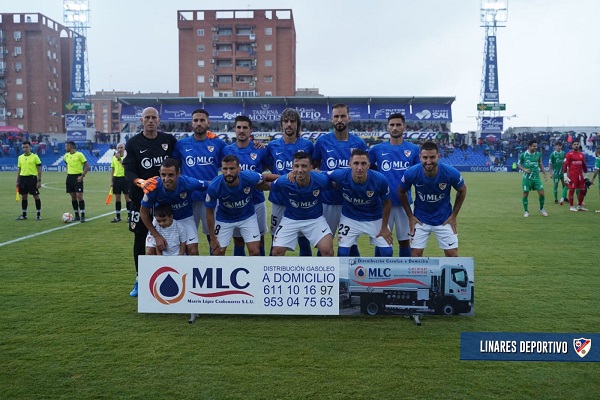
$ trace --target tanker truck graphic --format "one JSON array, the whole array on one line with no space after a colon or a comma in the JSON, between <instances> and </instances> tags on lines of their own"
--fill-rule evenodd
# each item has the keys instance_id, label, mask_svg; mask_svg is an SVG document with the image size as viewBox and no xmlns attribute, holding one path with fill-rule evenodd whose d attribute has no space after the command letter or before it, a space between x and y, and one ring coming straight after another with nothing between
<instances>
[{"instance_id":1,"label":"tanker truck graphic","mask_svg":"<svg viewBox=\"0 0 600 400\"><path fill-rule=\"evenodd\" d=\"M473 281L469 279L468 269L461 265L435 265L435 262L424 259L411 263L406 259L362 259L358 258L351 261L348 266L348 278L347 287L352 304L360 304L360 311L364 314L373 315L397 312L412 313L427 313L444 315L467 314L472 313L474 298L474 292ZM444 262L449 260L445 257Z\"/></svg>"}]
</instances>

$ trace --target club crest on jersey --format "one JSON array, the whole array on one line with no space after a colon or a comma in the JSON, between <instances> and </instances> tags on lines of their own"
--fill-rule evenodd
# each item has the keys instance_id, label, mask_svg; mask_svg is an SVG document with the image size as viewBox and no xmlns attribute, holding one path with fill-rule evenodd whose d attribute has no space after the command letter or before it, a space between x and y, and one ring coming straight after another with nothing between
<instances>
[{"instance_id":1,"label":"club crest on jersey","mask_svg":"<svg viewBox=\"0 0 600 400\"><path fill-rule=\"evenodd\" d=\"M374 191L367 191L366 194L368 197L372 197L374 195Z\"/></svg>"},{"instance_id":2,"label":"club crest on jersey","mask_svg":"<svg viewBox=\"0 0 600 400\"><path fill-rule=\"evenodd\" d=\"M406 157L410 157L411 153L412 153L411 150L404 150L404 154Z\"/></svg>"},{"instance_id":3,"label":"club crest on jersey","mask_svg":"<svg viewBox=\"0 0 600 400\"><path fill-rule=\"evenodd\" d=\"M214 150L214 146L207 146L207 150L210 152L213 152Z\"/></svg>"},{"instance_id":4,"label":"club crest on jersey","mask_svg":"<svg viewBox=\"0 0 600 400\"><path fill-rule=\"evenodd\" d=\"M187 192L182 192L181 194L180 192L180 197L181 199L185 199L187 196Z\"/></svg>"},{"instance_id":5,"label":"club crest on jersey","mask_svg":"<svg viewBox=\"0 0 600 400\"><path fill-rule=\"evenodd\" d=\"M445 190L445 189L447 185L446 183L440 183L439 185L439 189L441 190Z\"/></svg>"},{"instance_id":6,"label":"club crest on jersey","mask_svg":"<svg viewBox=\"0 0 600 400\"><path fill-rule=\"evenodd\" d=\"M162 148L164 151L168 150L169 146L167 143L163 143L165 144L162 144Z\"/></svg>"},{"instance_id":7,"label":"club crest on jersey","mask_svg":"<svg viewBox=\"0 0 600 400\"><path fill-rule=\"evenodd\" d=\"M257 155L256 153L252 153L251 152L250 157L252 160L256 160L257 156Z\"/></svg>"},{"instance_id":8,"label":"club crest on jersey","mask_svg":"<svg viewBox=\"0 0 600 400\"><path fill-rule=\"evenodd\" d=\"M591 339L587 339L582 337L583 338L573 339L573 345L576 352L581 358L585 357L589 352L591 348Z\"/></svg>"},{"instance_id":9,"label":"club crest on jersey","mask_svg":"<svg viewBox=\"0 0 600 400\"><path fill-rule=\"evenodd\" d=\"M320 192L320 190L314 190L313 192L313 196L316 197L318 197Z\"/></svg>"},{"instance_id":10,"label":"club crest on jersey","mask_svg":"<svg viewBox=\"0 0 600 400\"><path fill-rule=\"evenodd\" d=\"M250 187L246 187L245 189L244 187L244 192L245 194L249 194L251 190L251 189Z\"/></svg>"}]
</instances>

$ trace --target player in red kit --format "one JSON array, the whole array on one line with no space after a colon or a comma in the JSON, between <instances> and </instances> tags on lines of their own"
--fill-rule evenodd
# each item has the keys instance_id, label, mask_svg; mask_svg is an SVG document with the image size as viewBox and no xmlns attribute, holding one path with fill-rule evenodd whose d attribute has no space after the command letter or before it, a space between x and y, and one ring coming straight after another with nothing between
<instances>
[{"instance_id":1,"label":"player in red kit","mask_svg":"<svg viewBox=\"0 0 600 400\"><path fill-rule=\"evenodd\" d=\"M570 211L589 211L583 207L583 202L587 189L586 189L584 173L588 172L585 160L585 155L581 150L579 140L573 140L572 145L572 150L566 154L565 160L563 165L564 181L568 186L568 198L570 206ZM579 188L578 203L577 207L574 206L574 191Z\"/></svg>"}]
</instances>

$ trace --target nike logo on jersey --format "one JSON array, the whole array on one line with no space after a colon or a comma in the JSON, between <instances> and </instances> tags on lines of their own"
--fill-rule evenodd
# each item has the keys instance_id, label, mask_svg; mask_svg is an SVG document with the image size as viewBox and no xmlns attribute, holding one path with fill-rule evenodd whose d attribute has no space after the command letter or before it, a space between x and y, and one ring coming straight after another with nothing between
<instances>
[{"instance_id":1,"label":"nike logo on jersey","mask_svg":"<svg viewBox=\"0 0 600 400\"><path fill-rule=\"evenodd\" d=\"M325 152L330 153L328 152L332 152L336 149L330 149L332 150L328 150Z\"/></svg>"},{"instance_id":2,"label":"nike logo on jersey","mask_svg":"<svg viewBox=\"0 0 600 400\"><path fill-rule=\"evenodd\" d=\"M194 149L185 149L186 152L192 151Z\"/></svg>"},{"instance_id":3,"label":"nike logo on jersey","mask_svg":"<svg viewBox=\"0 0 600 400\"><path fill-rule=\"evenodd\" d=\"M284 153L283 152L276 152L275 155L279 155Z\"/></svg>"},{"instance_id":4,"label":"nike logo on jersey","mask_svg":"<svg viewBox=\"0 0 600 400\"><path fill-rule=\"evenodd\" d=\"M256 238L260 235L253 235L253 238Z\"/></svg>"},{"instance_id":5,"label":"nike logo on jersey","mask_svg":"<svg viewBox=\"0 0 600 400\"><path fill-rule=\"evenodd\" d=\"M454 242L450 243L449 242L448 246L452 246L456 243Z\"/></svg>"},{"instance_id":6,"label":"nike logo on jersey","mask_svg":"<svg viewBox=\"0 0 600 400\"><path fill-rule=\"evenodd\" d=\"M391 154L389 153L383 153L380 155L385 156Z\"/></svg>"},{"instance_id":7,"label":"nike logo on jersey","mask_svg":"<svg viewBox=\"0 0 600 400\"><path fill-rule=\"evenodd\" d=\"M322 230L322 233L325 233L327 230L327 228L326 228Z\"/></svg>"},{"instance_id":8,"label":"nike logo on jersey","mask_svg":"<svg viewBox=\"0 0 600 400\"><path fill-rule=\"evenodd\" d=\"M140 150L140 154L144 153L149 150L147 149L143 150Z\"/></svg>"}]
</instances>

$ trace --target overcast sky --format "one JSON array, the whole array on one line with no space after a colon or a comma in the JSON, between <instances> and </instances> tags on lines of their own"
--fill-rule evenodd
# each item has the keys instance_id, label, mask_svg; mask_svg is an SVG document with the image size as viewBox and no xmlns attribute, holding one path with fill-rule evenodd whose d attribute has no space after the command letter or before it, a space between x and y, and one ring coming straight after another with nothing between
<instances>
[{"instance_id":1,"label":"overcast sky","mask_svg":"<svg viewBox=\"0 0 600 400\"><path fill-rule=\"evenodd\" d=\"M330 96L454 96L452 130L460 132L477 129L476 106L480 98L484 43L484 32L479 19L480 0L295 0L234 0L206 1L90 0L91 27L88 31L91 93L101 90L140 92L178 92L178 45L177 10L222 9L292 9L297 33L297 88L318 88L321 94ZM514 116L503 126L600 126L597 95L600 91L600 52L598 20L600 5L599 0L508 0L508 26L498 29L497 42L500 102L507 105L506 116ZM39 12L63 24L62 0L2 0L1 12Z\"/></svg>"}]
</instances>

